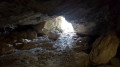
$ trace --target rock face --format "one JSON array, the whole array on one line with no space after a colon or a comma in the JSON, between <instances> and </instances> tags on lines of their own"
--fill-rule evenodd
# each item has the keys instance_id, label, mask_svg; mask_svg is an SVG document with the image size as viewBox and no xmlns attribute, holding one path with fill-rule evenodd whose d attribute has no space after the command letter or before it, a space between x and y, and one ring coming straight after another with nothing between
<instances>
[{"instance_id":1,"label":"rock face","mask_svg":"<svg viewBox=\"0 0 120 67\"><path fill-rule=\"evenodd\" d=\"M42 22L34 26L34 28L38 34L44 34L42 30L44 27L46 22Z\"/></svg>"},{"instance_id":2,"label":"rock face","mask_svg":"<svg viewBox=\"0 0 120 67\"><path fill-rule=\"evenodd\" d=\"M56 17L58 18L54 18L42 23L35 25L34 28L37 32L38 33L49 35L49 32L52 30L60 30L61 28L61 22L60 17Z\"/></svg>"},{"instance_id":3,"label":"rock face","mask_svg":"<svg viewBox=\"0 0 120 67\"><path fill-rule=\"evenodd\" d=\"M87 23L86 25L84 21L84 24L80 23L82 24L76 23L72 23L73 26L75 31L76 31L76 33L88 34L92 32L90 31L93 31L93 28L97 25L94 23ZM81 20L81 22L82 22L82 21Z\"/></svg>"},{"instance_id":4,"label":"rock face","mask_svg":"<svg viewBox=\"0 0 120 67\"><path fill-rule=\"evenodd\" d=\"M90 53L90 59L93 63L98 64L105 64L110 61L110 59L116 55L117 49L119 44L119 40L114 32L110 33L109 34L100 36L93 44L92 51Z\"/></svg>"}]
</instances>

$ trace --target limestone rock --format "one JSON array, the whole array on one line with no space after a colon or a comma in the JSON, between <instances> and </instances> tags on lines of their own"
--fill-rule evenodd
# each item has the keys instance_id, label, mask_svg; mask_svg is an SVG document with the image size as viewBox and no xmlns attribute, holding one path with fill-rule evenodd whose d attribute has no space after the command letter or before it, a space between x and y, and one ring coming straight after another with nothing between
<instances>
[{"instance_id":1,"label":"limestone rock","mask_svg":"<svg viewBox=\"0 0 120 67\"><path fill-rule=\"evenodd\" d=\"M38 32L36 33L40 33L44 34L49 35L49 32L53 30L55 31L56 30L61 30L61 21L60 17L56 17L58 18L53 18L47 21L43 22L40 23L34 26L34 29Z\"/></svg>"},{"instance_id":2,"label":"limestone rock","mask_svg":"<svg viewBox=\"0 0 120 67\"><path fill-rule=\"evenodd\" d=\"M74 57L75 55L75 61L76 59L75 63L75 67L86 67L89 63L89 58L88 54L87 54L83 52L78 52L80 53L75 53Z\"/></svg>"},{"instance_id":3,"label":"limestone rock","mask_svg":"<svg viewBox=\"0 0 120 67\"><path fill-rule=\"evenodd\" d=\"M90 59L93 63L100 64L105 64L110 61L110 59L116 55L117 49L119 44L119 40L116 35L115 32L111 32L113 33L109 33L106 35L101 35L93 44L93 45L92 49L90 53Z\"/></svg>"}]
</instances>

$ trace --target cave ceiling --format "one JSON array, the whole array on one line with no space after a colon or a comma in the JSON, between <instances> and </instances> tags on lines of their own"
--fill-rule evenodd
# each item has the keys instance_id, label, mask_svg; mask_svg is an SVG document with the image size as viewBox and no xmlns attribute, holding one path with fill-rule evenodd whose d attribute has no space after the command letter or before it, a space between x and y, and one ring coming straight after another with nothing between
<instances>
[{"instance_id":1,"label":"cave ceiling","mask_svg":"<svg viewBox=\"0 0 120 67\"><path fill-rule=\"evenodd\" d=\"M84 20L89 21L96 22L100 21L98 22L108 21L108 16L110 13L109 14L110 6L110 2L111 4L112 0L91 0L93 1L87 0L0 0L0 26L4 26L8 24L13 25L26 23L24 22L28 21L32 23L36 22L34 23L38 24L37 23L45 21L53 17L60 16L65 16L67 20L78 20L75 22L80 22L80 20Z\"/></svg>"}]
</instances>

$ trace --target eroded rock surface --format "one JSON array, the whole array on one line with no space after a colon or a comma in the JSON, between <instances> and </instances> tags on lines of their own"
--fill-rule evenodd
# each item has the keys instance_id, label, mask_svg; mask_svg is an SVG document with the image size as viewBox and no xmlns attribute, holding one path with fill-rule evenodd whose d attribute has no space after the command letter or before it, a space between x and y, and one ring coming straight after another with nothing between
<instances>
[{"instance_id":1,"label":"eroded rock surface","mask_svg":"<svg viewBox=\"0 0 120 67\"><path fill-rule=\"evenodd\" d=\"M93 63L100 64L105 64L109 62L112 58L113 57L116 55L117 49L119 44L119 40L116 35L115 32L112 32L106 35L101 35L93 44L92 51L90 53L90 59Z\"/></svg>"}]
</instances>

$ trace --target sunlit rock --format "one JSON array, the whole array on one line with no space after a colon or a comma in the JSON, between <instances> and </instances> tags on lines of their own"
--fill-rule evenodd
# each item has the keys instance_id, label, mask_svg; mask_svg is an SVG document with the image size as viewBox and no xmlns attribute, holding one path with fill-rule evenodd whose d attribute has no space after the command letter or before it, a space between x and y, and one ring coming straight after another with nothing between
<instances>
[{"instance_id":1,"label":"sunlit rock","mask_svg":"<svg viewBox=\"0 0 120 67\"><path fill-rule=\"evenodd\" d=\"M44 22L41 22L41 23L34 26L34 28L37 32L38 33L49 35L50 30L51 31L55 31L56 30L61 31L61 20L58 16L57 18L54 18Z\"/></svg>"},{"instance_id":2,"label":"sunlit rock","mask_svg":"<svg viewBox=\"0 0 120 67\"><path fill-rule=\"evenodd\" d=\"M46 22L44 28L43 27L43 32L48 35L50 31L55 30L60 30L61 28L61 20L58 16L57 18L52 19Z\"/></svg>"},{"instance_id":3,"label":"sunlit rock","mask_svg":"<svg viewBox=\"0 0 120 67\"><path fill-rule=\"evenodd\" d=\"M60 32L57 30L53 31L50 31L48 37L55 40L59 38L60 36Z\"/></svg>"},{"instance_id":4,"label":"sunlit rock","mask_svg":"<svg viewBox=\"0 0 120 67\"><path fill-rule=\"evenodd\" d=\"M111 59L113 57L116 55L117 49L119 44L119 40L116 35L115 32L111 32L109 33L105 35L105 34L100 36L93 44L92 51L90 53L90 60L93 62L97 64L104 64L108 63Z\"/></svg>"}]
</instances>

